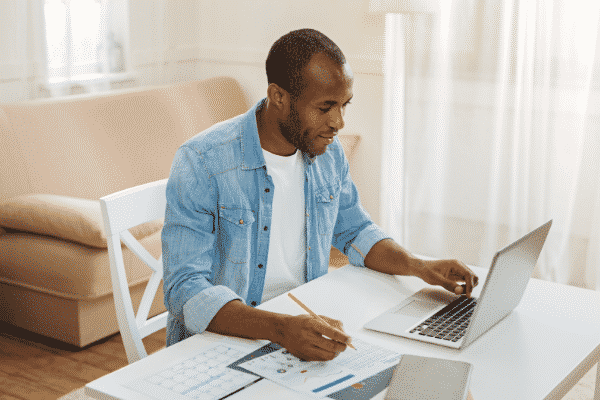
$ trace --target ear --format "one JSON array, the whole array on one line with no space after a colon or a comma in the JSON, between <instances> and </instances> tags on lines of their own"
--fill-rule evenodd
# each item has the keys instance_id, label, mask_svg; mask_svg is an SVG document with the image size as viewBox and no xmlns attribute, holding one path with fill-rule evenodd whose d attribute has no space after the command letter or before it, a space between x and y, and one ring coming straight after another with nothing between
<instances>
[{"instance_id":1,"label":"ear","mask_svg":"<svg viewBox=\"0 0 600 400\"><path fill-rule=\"evenodd\" d=\"M267 94L269 105L273 105L282 115L288 115L290 108L290 95L287 91L274 83L270 83L267 89Z\"/></svg>"}]
</instances>

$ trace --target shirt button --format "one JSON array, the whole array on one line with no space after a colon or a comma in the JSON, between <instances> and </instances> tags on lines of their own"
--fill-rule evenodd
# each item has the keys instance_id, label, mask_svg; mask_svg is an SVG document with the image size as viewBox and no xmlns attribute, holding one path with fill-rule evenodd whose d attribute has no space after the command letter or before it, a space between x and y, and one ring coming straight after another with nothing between
<instances>
[{"instance_id":1,"label":"shirt button","mask_svg":"<svg viewBox=\"0 0 600 400\"><path fill-rule=\"evenodd\" d=\"M308 212L307 211L306 216L310 216Z\"/></svg>"},{"instance_id":2,"label":"shirt button","mask_svg":"<svg viewBox=\"0 0 600 400\"><path fill-rule=\"evenodd\" d=\"M260 264L259 263L258 268L263 268L263 266L264 265Z\"/></svg>"},{"instance_id":3,"label":"shirt button","mask_svg":"<svg viewBox=\"0 0 600 400\"><path fill-rule=\"evenodd\" d=\"M267 187L265 190L266 193L269 193L270 191L269 187L268 189Z\"/></svg>"},{"instance_id":4,"label":"shirt button","mask_svg":"<svg viewBox=\"0 0 600 400\"><path fill-rule=\"evenodd\" d=\"M251 302L252 306L256 306L257 305L256 301L253 301Z\"/></svg>"},{"instance_id":5,"label":"shirt button","mask_svg":"<svg viewBox=\"0 0 600 400\"><path fill-rule=\"evenodd\" d=\"M244 223L243 219L240 219L239 223L241 224L239 225L243 225Z\"/></svg>"},{"instance_id":6,"label":"shirt button","mask_svg":"<svg viewBox=\"0 0 600 400\"><path fill-rule=\"evenodd\" d=\"M333 199L334 198L333 195L330 195L330 199Z\"/></svg>"},{"instance_id":7,"label":"shirt button","mask_svg":"<svg viewBox=\"0 0 600 400\"><path fill-rule=\"evenodd\" d=\"M308 250L311 250L311 247L309 245Z\"/></svg>"},{"instance_id":8,"label":"shirt button","mask_svg":"<svg viewBox=\"0 0 600 400\"><path fill-rule=\"evenodd\" d=\"M266 225L264 228L264 231L267 231L268 229L268 228Z\"/></svg>"}]
</instances>

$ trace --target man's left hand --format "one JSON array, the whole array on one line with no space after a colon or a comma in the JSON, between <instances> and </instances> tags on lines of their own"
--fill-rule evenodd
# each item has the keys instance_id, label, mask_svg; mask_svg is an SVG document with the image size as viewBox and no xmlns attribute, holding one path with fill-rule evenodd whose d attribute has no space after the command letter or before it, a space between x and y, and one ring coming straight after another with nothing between
<instances>
[{"instance_id":1,"label":"man's left hand","mask_svg":"<svg viewBox=\"0 0 600 400\"><path fill-rule=\"evenodd\" d=\"M446 290L459 295L464 293L467 297L471 297L472 288L478 285L478 276L463 263L457 260L422 260L423 265L418 274L419 277L429 284L443 286Z\"/></svg>"}]
</instances>

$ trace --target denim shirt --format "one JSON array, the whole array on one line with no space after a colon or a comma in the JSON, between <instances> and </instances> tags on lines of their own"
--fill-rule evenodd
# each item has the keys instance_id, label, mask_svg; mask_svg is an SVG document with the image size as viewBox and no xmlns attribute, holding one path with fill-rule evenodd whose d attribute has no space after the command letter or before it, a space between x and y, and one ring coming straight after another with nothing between
<instances>
[{"instance_id":1,"label":"denim shirt","mask_svg":"<svg viewBox=\"0 0 600 400\"><path fill-rule=\"evenodd\" d=\"M167 327L167 347L197 333L202 333L219 310L228 302L237 299L252 307L260 305L265 279L271 221L273 196L276 189L267 171L257 130L256 111L263 99L246 113L217 124L186 141L177 151L171 169L166 191L167 203L162 238L164 303L169 313ZM360 203L358 193L349 173L349 165L337 136L324 154L311 158L304 154L305 172L304 186L306 221L306 280L310 281L327 273L330 251L332 245L348 256L351 264L364 267L364 258L375 243L388 237L371 219Z\"/></svg>"}]
</instances>

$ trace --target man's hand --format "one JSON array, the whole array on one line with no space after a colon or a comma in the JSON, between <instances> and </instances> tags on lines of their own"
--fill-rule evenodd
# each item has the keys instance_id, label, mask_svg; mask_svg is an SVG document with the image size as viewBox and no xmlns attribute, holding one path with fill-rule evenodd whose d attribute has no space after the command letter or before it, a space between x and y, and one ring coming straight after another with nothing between
<instances>
[{"instance_id":1,"label":"man's hand","mask_svg":"<svg viewBox=\"0 0 600 400\"><path fill-rule=\"evenodd\" d=\"M266 311L251 307L236 299L225 304L213 318L205 330L223 335L254 339L266 339L278 344L285 348L292 354L301 359L308 361L325 361L330 360L346 349L346 343L350 342L350 338L343 330L342 322L324 316L320 316L325 322L309 315L294 316Z\"/></svg>"},{"instance_id":2,"label":"man's hand","mask_svg":"<svg viewBox=\"0 0 600 400\"><path fill-rule=\"evenodd\" d=\"M298 316L287 316L284 320L284 324L277 332L277 338L273 341L285 348L293 355L305 361L326 361L331 360L337 356L342 351L346 350L346 343L349 343L350 337L344 333L341 321L336 320L323 316L321 316L330 326L309 315L300 315Z\"/></svg>"},{"instance_id":3,"label":"man's hand","mask_svg":"<svg viewBox=\"0 0 600 400\"><path fill-rule=\"evenodd\" d=\"M420 259L412 255L391 239L384 239L374 244L365 258L364 262L366 267L376 271L393 275L417 276L432 285L440 285L449 291L460 295L464 293L470 298L472 290L478 283L478 277L462 262L455 260L441 260L429 261Z\"/></svg>"},{"instance_id":4,"label":"man's hand","mask_svg":"<svg viewBox=\"0 0 600 400\"><path fill-rule=\"evenodd\" d=\"M419 270L418 276L429 284L443 286L446 290L459 295L465 293L467 297L471 297L472 288L478 285L478 276L472 271L462 262L455 260L422 260L423 267Z\"/></svg>"}]
</instances>

